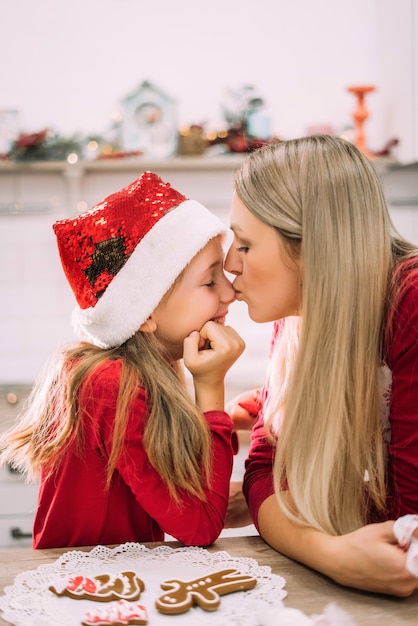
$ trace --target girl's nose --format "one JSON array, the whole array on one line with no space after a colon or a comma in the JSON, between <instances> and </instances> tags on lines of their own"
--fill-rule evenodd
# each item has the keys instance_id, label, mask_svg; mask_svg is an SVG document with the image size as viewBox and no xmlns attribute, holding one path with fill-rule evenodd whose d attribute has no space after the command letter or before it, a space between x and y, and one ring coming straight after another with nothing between
<instances>
[{"instance_id":1,"label":"girl's nose","mask_svg":"<svg viewBox=\"0 0 418 626\"><path fill-rule=\"evenodd\" d=\"M229 279L224 275L224 282L222 290L221 297L222 302L226 303L230 303L235 300L235 291Z\"/></svg>"}]
</instances>

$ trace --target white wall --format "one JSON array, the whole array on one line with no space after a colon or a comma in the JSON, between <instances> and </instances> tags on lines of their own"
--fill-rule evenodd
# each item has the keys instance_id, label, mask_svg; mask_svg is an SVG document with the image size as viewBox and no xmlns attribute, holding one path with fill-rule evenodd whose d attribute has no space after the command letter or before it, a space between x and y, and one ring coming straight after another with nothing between
<instances>
[{"instance_id":1,"label":"white wall","mask_svg":"<svg viewBox=\"0 0 418 626\"><path fill-rule=\"evenodd\" d=\"M177 99L179 125L206 122L211 129L223 127L222 102L225 88L254 83L271 108L274 132L284 138L304 134L310 125L331 124L337 131L351 122L355 98L345 90L351 84L374 83L379 89L366 99L370 114L366 129L369 148L378 150L396 131L379 87L382 78L378 56L381 52L378 33L380 0L211 0L206 3L196 0L57 0L0 0L0 109L19 108L23 130L36 131L48 126L63 134L102 132L109 127L111 117L120 100L147 78ZM417 0L384 0L401 14Z\"/></svg>"},{"instance_id":2,"label":"white wall","mask_svg":"<svg viewBox=\"0 0 418 626\"><path fill-rule=\"evenodd\" d=\"M382 103L382 109L380 113L380 121L382 128L390 129L392 135L400 138L401 142L397 151L397 157L402 161L407 162L413 160L418 162L418 0L400 0L399 5L396 0L380 0L377 12L377 31L379 35L377 45L379 73L378 77L379 91Z\"/></svg>"}]
</instances>

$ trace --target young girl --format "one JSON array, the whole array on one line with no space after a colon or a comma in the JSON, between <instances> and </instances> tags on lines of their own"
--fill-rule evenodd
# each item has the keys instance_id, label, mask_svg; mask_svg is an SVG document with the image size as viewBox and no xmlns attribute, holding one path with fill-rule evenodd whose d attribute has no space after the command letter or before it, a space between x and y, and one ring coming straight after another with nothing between
<instances>
[{"instance_id":1,"label":"young girl","mask_svg":"<svg viewBox=\"0 0 418 626\"><path fill-rule=\"evenodd\" d=\"M280 551L347 586L397 595L409 595L418 585L418 581L406 567L406 551L396 542L391 519L418 512L418 249L394 231L377 175L371 163L348 141L330 136L316 136L281 142L250 154L236 177L230 220L235 239L226 257L225 268L236 276L233 284L238 300L247 302L249 315L256 322L276 321L267 379L260 399L262 407L254 427L243 489L254 521L265 540ZM248 397L236 401L234 414L242 425L254 411Z\"/></svg>"},{"instance_id":2,"label":"young girl","mask_svg":"<svg viewBox=\"0 0 418 626\"><path fill-rule=\"evenodd\" d=\"M133 541L160 541L166 532L185 544L208 545L216 539L222 529L227 506L234 445L232 420L224 411L224 375L245 348L242 340L232 328L223 325L235 292L223 272L222 223L203 206L184 197L153 173L146 172L137 180L78 217L57 222L54 227L63 268L78 303L72 322L82 342L61 352L36 386L18 425L1 439L1 459L34 477L40 474L40 489L33 531L33 548L111 544ZM180 363L181 358L193 376L196 405L187 390Z\"/></svg>"}]
</instances>

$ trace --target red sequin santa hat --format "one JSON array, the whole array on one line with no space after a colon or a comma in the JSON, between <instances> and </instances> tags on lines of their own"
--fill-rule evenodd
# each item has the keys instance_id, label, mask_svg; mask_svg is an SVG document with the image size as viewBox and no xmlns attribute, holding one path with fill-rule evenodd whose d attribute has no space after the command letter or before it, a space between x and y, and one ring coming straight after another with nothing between
<instances>
[{"instance_id":1,"label":"red sequin santa hat","mask_svg":"<svg viewBox=\"0 0 418 626\"><path fill-rule=\"evenodd\" d=\"M57 221L53 226L64 271L78 303L73 315L73 326L80 337L102 348L112 348L120 345L133 335L148 318L179 275L197 253L214 237L225 232L225 225L212 213L199 203L188 199L152 172L145 172L142 176L125 188L109 196L89 211L72 218Z\"/></svg>"}]
</instances>

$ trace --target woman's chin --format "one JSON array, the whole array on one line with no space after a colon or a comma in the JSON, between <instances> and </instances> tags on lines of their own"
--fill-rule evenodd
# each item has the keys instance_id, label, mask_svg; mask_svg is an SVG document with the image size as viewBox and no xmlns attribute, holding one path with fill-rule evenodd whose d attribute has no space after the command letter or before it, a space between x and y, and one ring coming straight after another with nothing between
<instances>
[{"instance_id":1,"label":"woman's chin","mask_svg":"<svg viewBox=\"0 0 418 626\"><path fill-rule=\"evenodd\" d=\"M246 305L248 306L248 315L250 319L256 323L268 323L272 321L274 321L274 318L273 320L268 316L264 315L259 311L255 310L255 309L250 307L250 305Z\"/></svg>"},{"instance_id":2,"label":"woman's chin","mask_svg":"<svg viewBox=\"0 0 418 626\"><path fill-rule=\"evenodd\" d=\"M260 318L259 314L257 314L257 311L250 307L251 306L247 304L248 310L248 315L252 321L258 323L265 321L261 319Z\"/></svg>"}]
</instances>

